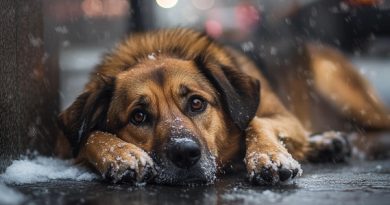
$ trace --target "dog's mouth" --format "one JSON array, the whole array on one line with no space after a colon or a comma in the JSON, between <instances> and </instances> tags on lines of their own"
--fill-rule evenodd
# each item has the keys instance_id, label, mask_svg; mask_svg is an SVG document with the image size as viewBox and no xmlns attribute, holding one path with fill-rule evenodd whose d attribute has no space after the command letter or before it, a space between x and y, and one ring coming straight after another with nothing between
<instances>
[{"instance_id":1,"label":"dog's mouth","mask_svg":"<svg viewBox=\"0 0 390 205\"><path fill-rule=\"evenodd\" d=\"M207 156L203 155L197 164L189 168L180 168L176 166L170 161L164 157L165 158L160 158L155 156L153 157L156 166L157 174L154 179L154 183L158 184L173 185L190 185L211 184L215 181L216 177L217 168L214 156L208 155Z\"/></svg>"}]
</instances>

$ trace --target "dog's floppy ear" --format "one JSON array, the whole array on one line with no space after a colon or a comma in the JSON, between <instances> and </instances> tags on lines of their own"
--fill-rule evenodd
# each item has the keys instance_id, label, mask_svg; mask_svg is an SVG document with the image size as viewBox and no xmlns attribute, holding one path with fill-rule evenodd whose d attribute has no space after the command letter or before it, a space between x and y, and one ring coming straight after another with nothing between
<instances>
[{"instance_id":1,"label":"dog's floppy ear","mask_svg":"<svg viewBox=\"0 0 390 205\"><path fill-rule=\"evenodd\" d=\"M106 120L108 108L110 103L114 88L115 78L103 76L96 73L96 77L92 83L95 86L93 86L77 97L77 99L64 111L58 116L59 125L65 135L68 139L72 147L73 155L77 156L81 148L86 141L90 133L95 130L105 131L106 127Z\"/></svg>"},{"instance_id":2,"label":"dog's floppy ear","mask_svg":"<svg viewBox=\"0 0 390 205\"><path fill-rule=\"evenodd\" d=\"M258 80L251 77L240 71L229 66L223 65L217 62L211 63L206 60L204 56L197 56L195 60L196 65L218 91L220 95L222 104L226 113L228 113L235 125L242 131L246 129L249 123L255 115L260 102L260 83Z\"/></svg>"}]
</instances>

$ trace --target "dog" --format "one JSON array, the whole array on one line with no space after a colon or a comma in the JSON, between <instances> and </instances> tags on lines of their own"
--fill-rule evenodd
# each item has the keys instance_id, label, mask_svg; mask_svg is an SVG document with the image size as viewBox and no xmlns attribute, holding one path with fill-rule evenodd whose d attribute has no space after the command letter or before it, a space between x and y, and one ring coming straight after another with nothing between
<instances>
[{"instance_id":1,"label":"dog","mask_svg":"<svg viewBox=\"0 0 390 205\"><path fill-rule=\"evenodd\" d=\"M273 185L286 182L302 174L300 161L342 161L350 154L350 148L342 132L330 131L312 135L316 128L314 119L322 116L314 116L304 97L314 91L334 107L346 119L353 119L355 124L370 128L385 129L390 128L390 119L385 108L367 83L354 69L351 63L336 50L325 46L306 44L307 57L311 59L306 72L306 79L295 79L283 83L290 95L278 95L256 65L240 52L216 42L204 34L188 29L178 28L135 34L121 43L110 53L106 55L91 75L85 89L69 107L59 115L59 124L64 135L59 142L59 147L66 150L72 150L75 157L91 166L106 179L112 182L174 184L213 183L221 170L236 160L244 160L249 179L253 184L264 185ZM69 142L71 149L64 146ZM285 102L286 96L293 96Z\"/></svg>"}]
</instances>

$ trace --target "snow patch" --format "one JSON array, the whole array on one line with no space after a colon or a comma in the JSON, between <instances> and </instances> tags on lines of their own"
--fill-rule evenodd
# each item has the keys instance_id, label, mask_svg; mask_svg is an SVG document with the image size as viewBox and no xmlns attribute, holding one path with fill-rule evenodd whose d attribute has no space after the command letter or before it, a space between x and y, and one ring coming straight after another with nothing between
<instances>
[{"instance_id":1,"label":"snow patch","mask_svg":"<svg viewBox=\"0 0 390 205\"><path fill-rule=\"evenodd\" d=\"M9 205L20 204L26 200L25 196L19 192L6 186L6 185L0 183L0 204L5 204Z\"/></svg>"},{"instance_id":2,"label":"snow patch","mask_svg":"<svg viewBox=\"0 0 390 205\"><path fill-rule=\"evenodd\" d=\"M156 54L155 53L151 53L149 54L148 55L148 59L152 60L156 60Z\"/></svg>"},{"instance_id":3,"label":"snow patch","mask_svg":"<svg viewBox=\"0 0 390 205\"><path fill-rule=\"evenodd\" d=\"M73 161L69 160L64 160L56 158L40 156L37 156L29 160L27 157L23 157L22 159L13 161L13 163L8 167L4 173L0 175L0 182L3 182L7 184L26 184L40 182L47 182L53 180L62 180L64 179L80 181L91 181L98 178L98 176L88 171L84 168L73 164Z\"/></svg>"}]
</instances>

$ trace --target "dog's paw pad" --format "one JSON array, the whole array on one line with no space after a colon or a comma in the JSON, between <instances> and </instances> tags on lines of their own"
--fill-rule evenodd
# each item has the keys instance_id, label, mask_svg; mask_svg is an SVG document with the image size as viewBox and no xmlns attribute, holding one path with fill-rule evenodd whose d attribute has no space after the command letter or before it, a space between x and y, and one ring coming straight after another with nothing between
<instances>
[{"instance_id":1,"label":"dog's paw pad","mask_svg":"<svg viewBox=\"0 0 390 205\"><path fill-rule=\"evenodd\" d=\"M281 183L287 182L302 174L302 170L299 163L293 159L291 155L287 153L277 153L272 156L265 154L259 153L255 153L250 155L246 158L249 175L249 179L253 184L260 185L273 185Z\"/></svg>"},{"instance_id":2,"label":"dog's paw pad","mask_svg":"<svg viewBox=\"0 0 390 205\"><path fill-rule=\"evenodd\" d=\"M136 180L136 171L130 168L128 169L120 170L118 167L111 164L107 170L108 171L103 174L103 178L107 181L115 183L124 182L135 182Z\"/></svg>"},{"instance_id":3,"label":"dog's paw pad","mask_svg":"<svg viewBox=\"0 0 390 205\"><path fill-rule=\"evenodd\" d=\"M343 162L347 161L351 154L351 148L347 138L346 134L342 132L328 131L330 132L326 132L312 135L309 140L310 144L310 151L308 154L308 160L312 162Z\"/></svg>"}]
</instances>

